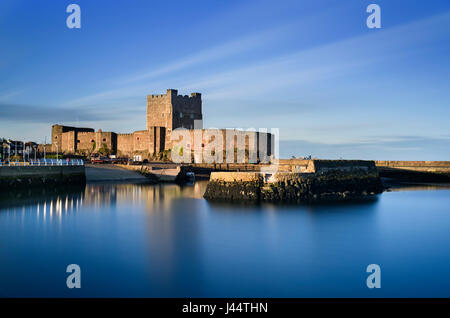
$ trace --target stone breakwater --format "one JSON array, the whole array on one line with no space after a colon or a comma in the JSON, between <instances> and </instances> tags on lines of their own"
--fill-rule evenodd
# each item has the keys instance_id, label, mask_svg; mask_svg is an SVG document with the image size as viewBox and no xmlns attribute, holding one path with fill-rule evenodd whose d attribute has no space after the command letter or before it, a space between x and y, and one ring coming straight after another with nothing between
<instances>
[{"instance_id":1,"label":"stone breakwater","mask_svg":"<svg viewBox=\"0 0 450 318\"><path fill-rule=\"evenodd\" d=\"M85 184L86 180L85 171L85 166L2 166L0 169L0 190L4 191L17 188L45 187L68 186L81 184Z\"/></svg>"},{"instance_id":2,"label":"stone breakwater","mask_svg":"<svg viewBox=\"0 0 450 318\"><path fill-rule=\"evenodd\" d=\"M374 161L381 177L407 182L423 182L450 183L450 161Z\"/></svg>"},{"instance_id":3,"label":"stone breakwater","mask_svg":"<svg viewBox=\"0 0 450 318\"><path fill-rule=\"evenodd\" d=\"M281 172L273 174L268 174L256 172L213 172L204 195L207 200L232 201L275 202L289 202L293 203L310 202L338 201L356 199L376 195L384 190L377 170L373 161L348 161L312 160L308 167L308 172L299 173L289 172Z\"/></svg>"}]
</instances>

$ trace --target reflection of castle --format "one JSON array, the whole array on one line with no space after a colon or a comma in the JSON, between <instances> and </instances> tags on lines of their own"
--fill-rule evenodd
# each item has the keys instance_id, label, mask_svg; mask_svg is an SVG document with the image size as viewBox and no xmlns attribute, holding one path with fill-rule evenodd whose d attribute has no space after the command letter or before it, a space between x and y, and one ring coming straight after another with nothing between
<instances>
[{"instance_id":1,"label":"reflection of castle","mask_svg":"<svg viewBox=\"0 0 450 318\"><path fill-rule=\"evenodd\" d=\"M107 152L121 156L141 155L144 159L170 149L172 145L171 138L173 130L183 128L189 130L192 140L187 144L193 144L194 132L201 132L201 148L213 141L215 137L209 137L219 130L223 136L225 142L225 133L232 133L232 148L240 148L251 149L257 152L264 143L264 149L268 149L265 155L270 156L272 152L272 135L266 133L225 130L202 129L202 102L200 93L193 93L189 96L178 95L178 90L168 89L165 95L147 95L147 129L126 134L98 131L91 128L82 128L57 125L52 125L52 151L63 153L73 153L88 154L96 152ZM244 138L244 143L238 144L238 140L233 139L235 135ZM255 140L250 143L249 139Z\"/></svg>"},{"instance_id":2,"label":"reflection of castle","mask_svg":"<svg viewBox=\"0 0 450 318\"><path fill-rule=\"evenodd\" d=\"M202 199L207 185L207 181L199 181L194 185L181 187L175 184L159 184L155 185L141 184L88 184L85 190L83 204L86 206L114 206L120 204L127 204L130 202L146 205L149 211L156 211L169 210L174 201L178 199Z\"/></svg>"}]
</instances>

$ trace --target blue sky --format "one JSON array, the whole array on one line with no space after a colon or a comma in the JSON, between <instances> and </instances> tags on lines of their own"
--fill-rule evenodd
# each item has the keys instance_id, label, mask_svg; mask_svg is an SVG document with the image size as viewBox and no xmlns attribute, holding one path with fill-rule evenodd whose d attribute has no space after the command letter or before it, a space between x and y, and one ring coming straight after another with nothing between
<instances>
[{"instance_id":1,"label":"blue sky","mask_svg":"<svg viewBox=\"0 0 450 318\"><path fill-rule=\"evenodd\" d=\"M445 0L413 1L387 0L246 1L242 0L174 1L18 1L2 0L0 6L0 136L42 142L50 137L50 126L55 123L83 126L118 132L129 132L145 128L146 94L164 93L167 88L177 88L180 94L203 93L204 127L280 128L280 154L284 157L308 155L325 158L340 158L426 160L448 160L450 156L450 2ZM68 15L65 9L71 2L81 6L82 29L68 29L65 22ZM365 22L368 15L366 8L371 2L381 6L382 29L368 29Z\"/></svg>"}]
</instances>

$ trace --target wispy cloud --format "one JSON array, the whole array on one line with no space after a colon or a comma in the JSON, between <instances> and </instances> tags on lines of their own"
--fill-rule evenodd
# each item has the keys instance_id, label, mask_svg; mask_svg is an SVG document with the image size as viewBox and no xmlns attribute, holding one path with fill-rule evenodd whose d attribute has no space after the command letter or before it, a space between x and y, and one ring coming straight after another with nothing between
<instances>
[{"instance_id":1,"label":"wispy cloud","mask_svg":"<svg viewBox=\"0 0 450 318\"><path fill-rule=\"evenodd\" d=\"M115 80L113 87L102 92L69 101L66 105L89 105L93 103L139 97L149 93L149 88L167 86L166 88L175 86L181 90L201 90L209 94L205 97L211 100L232 96L236 98L252 94L269 93L284 88L308 86L315 82L335 76L341 76L368 65L380 63L387 59L408 55L410 47L424 44L433 39L439 39L445 32L446 27L450 25L450 13L430 17L373 33L369 33L304 49L288 54L263 58L250 63L238 64L226 71L209 64L207 74L193 71L183 72L184 69L195 66L207 65L213 61L219 64L221 60L245 51L254 51L269 46L287 33L292 26L283 26L256 34L246 35L236 40L207 49L180 60L146 72L126 76Z\"/></svg>"},{"instance_id":2,"label":"wispy cloud","mask_svg":"<svg viewBox=\"0 0 450 318\"><path fill-rule=\"evenodd\" d=\"M131 75L125 78L118 79L118 82L123 84L127 83L140 81L155 78L182 70L189 67L210 62L219 60L223 58L227 58L246 51L253 50L266 45L274 39L278 39L289 30L293 26L282 26L269 30L267 30L254 34L247 35L229 42L212 47L199 52L182 59L166 65L162 67L142 73Z\"/></svg>"},{"instance_id":3,"label":"wispy cloud","mask_svg":"<svg viewBox=\"0 0 450 318\"><path fill-rule=\"evenodd\" d=\"M112 114L95 108L90 110L75 108L62 108L38 105L21 105L6 103L0 103L0 122L11 124L17 122L48 123L64 122L83 121L88 121L86 122L94 121L116 119L120 119L120 114Z\"/></svg>"},{"instance_id":4,"label":"wispy cloud","mask_svg":"<svg viewBox=\"0 0 450 318\"><path fill-rule=\"evenodd\" d=\"M16 89L18 90L14 90L6 92L0 92L0 102L6 102L12 100L16 97L18 96L24 92L24 89Z\"/></svg>"},{"instance_id":5,"label":"wispy cloud","mask_svg":"<svg viewBox=\"0 0 450 318\"><path fill-rule=\"evenodd\" d=\"M389 59L397 59L410 54L410 50L422 44L422 50L431 39L439 39L447 35L446 30L450 25L450 12L416 21L374 33L368 33L350 38L305 49L286 55L263 60L246 67L240 67L224 72L214 73L210 76L201 78L198 82L190 82L182 88L191 89L195 87L201 87L209 91L208 98L215 98L219 99L228 96L239 97L257 93L266 94L272 91L278 91L281 86L285 89L294 86L298 89L305 85L309 86L315 82L337 76L343 76L366 66L384 62Z\"/></svg>"}]
</instances>

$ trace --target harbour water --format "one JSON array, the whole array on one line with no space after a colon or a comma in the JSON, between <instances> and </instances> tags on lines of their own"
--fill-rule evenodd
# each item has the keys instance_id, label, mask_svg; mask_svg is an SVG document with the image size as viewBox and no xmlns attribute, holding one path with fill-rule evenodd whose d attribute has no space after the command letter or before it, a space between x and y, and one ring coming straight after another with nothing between
<instances>
[{"instance_id":1,"label":"harbour water","mask_svg":"<svg viewBox=\"0 0 450 318\"><path fill-rule=\"evenodd\" d=\"M450 189L445 187L406 187L383 193L373 200L363 202L319 205L233 205L210 203L202 198L206 185L203 181L190 186L130 184L88 184L85 188L31 196L27 195L5 198L0 201L0 297L304 297L450 297ZM366 267L370 264L379 264L381 268L381 289L369 289L366 285ZM81 289L68 289L66 285L66 266L77 263L81 269Z\"/></svg>"}]
</instances>

